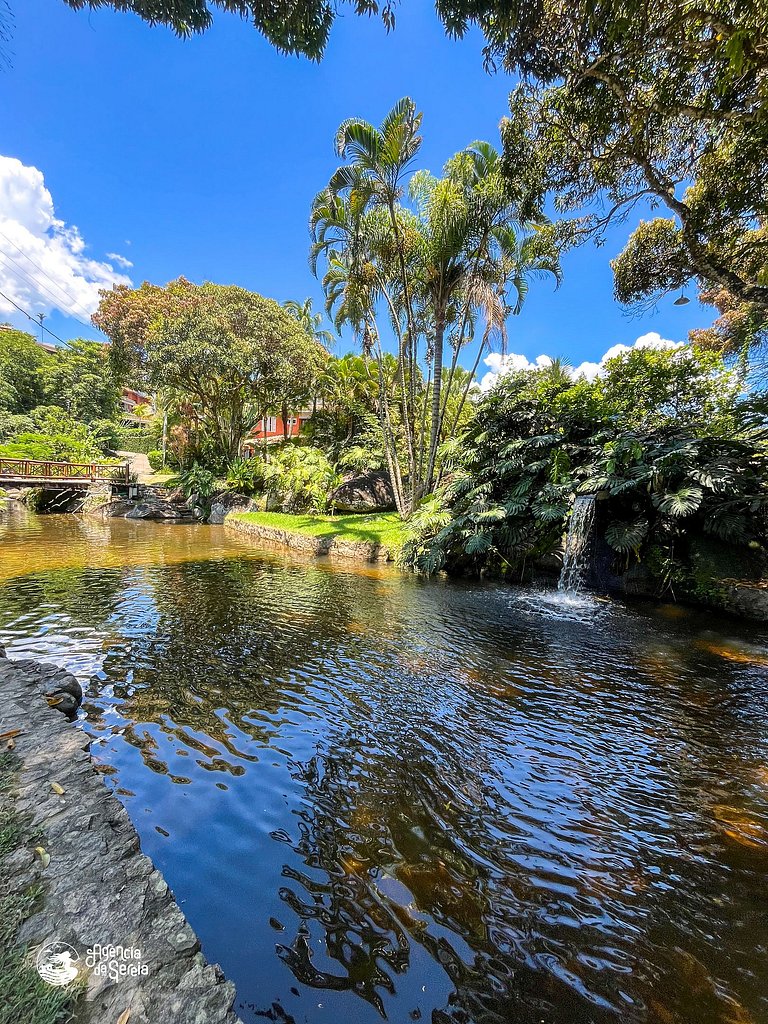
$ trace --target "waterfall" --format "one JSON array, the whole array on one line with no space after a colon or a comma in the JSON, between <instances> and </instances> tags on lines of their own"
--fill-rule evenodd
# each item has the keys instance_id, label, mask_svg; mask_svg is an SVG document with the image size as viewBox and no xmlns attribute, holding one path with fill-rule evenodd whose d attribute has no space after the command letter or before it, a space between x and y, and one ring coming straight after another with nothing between
<instances>
[{"instance_id":1,"label":"waterfall","mask_svg":"<svg viewBox=\"0 0 768 1024\"><path fill-rule=\"evenodd\" d=\"M592 538L595 513L595 496L590 495L580 495L575 498L568 526L563 563L558 587L561 591L578 593L586 588L591 568Z\"/></svg>"}]
</instances>

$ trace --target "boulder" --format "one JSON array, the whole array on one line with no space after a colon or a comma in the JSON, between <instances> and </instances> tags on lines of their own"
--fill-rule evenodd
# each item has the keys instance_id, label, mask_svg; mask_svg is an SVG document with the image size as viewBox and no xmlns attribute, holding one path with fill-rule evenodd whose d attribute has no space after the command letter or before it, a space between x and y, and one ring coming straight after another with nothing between
<instances>
[{"instance_id":1,"label":"boulder","mask_svg":"<svg viewBox=\"0 0 768 1024\"><path fill-rule=\"evenodd\" d=\"M225 491L217 493L212 502L208 518L208 523L218 525L223 524L226 517L232 510L245 511L258 510L258 505L255 501L236 491Z\"/></svg>"},{"instance_id":2,"label":"boulder","mask_svg":"<svg viewBox=\"0 0 768 1024\"><path fill-rule=\"evenodd\" d=\"M330 495L331 504L340 512L361 513L379 511L392 511L396 508L394 492L388 473L384 471L378 471L349 477Z\"/></svg>"}]
</instances>

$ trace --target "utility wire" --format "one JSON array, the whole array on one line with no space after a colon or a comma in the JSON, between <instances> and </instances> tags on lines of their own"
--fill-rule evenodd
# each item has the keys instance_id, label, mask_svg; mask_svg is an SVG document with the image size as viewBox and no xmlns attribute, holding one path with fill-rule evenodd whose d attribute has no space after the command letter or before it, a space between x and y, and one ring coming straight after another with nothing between
<instances>
[{"instance_id":1,"label":"utility wire","mask_svg":"<svg viewBox=\"0 0 768 1024\"><path fill-rule=\"evenodd\" d=\"M20 277L23 275L24 279L38 289L42 290L53 302L55 306L61 307L61 299L56 296L41 282L34 278L25 270L9 254L0 251L0 259L13 261L19 269L15 270L6 264L4 268ZM80 318L67 313L80 324L88 329L92 329L85 323Z\"/></svg>"},{"instance_id":2,"label":"utility wire","mask_svg":"<svg viewBox=\"0 0 768 1024\"><path fill-rule=\"evenodd\" d=\"M71 347L69 342L65 341L48 328L44 326L42 322L37 318L33 316L20 306L12 299L0 290L0 296L12 304L15 308L43 330L45 331L66 347Z\"/></svg>"},{"instance_id":3,"label":"utility wire","mask_svg":"<svg viewBox=\"0 0 768 1024\"><path fill-rule=\"evenodd\" d=\"M53 279L49 273L33 259L15 242L4 232L0 231L0 235L8 241L26 259L42 273L69 301L80 308L86 316L90 318L90 315L83 305L76 300L68 293L66 289Z\"/></svg>"}]
</instances>

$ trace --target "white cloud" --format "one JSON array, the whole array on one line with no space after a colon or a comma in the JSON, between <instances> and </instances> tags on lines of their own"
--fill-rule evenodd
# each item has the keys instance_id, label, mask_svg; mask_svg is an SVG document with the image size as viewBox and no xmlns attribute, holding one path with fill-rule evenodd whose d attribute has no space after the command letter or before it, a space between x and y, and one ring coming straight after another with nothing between
<instances>
[{"instance_id":1,"label":"white cloud","mask_svg":"<svg viewBox=\"0 0 768 1024\"><path fill-rule=\"evenodd\" d=\"M631 345L617 344L608 349L598 362L585 361L570 371L574 378L583 377L591 381L602 372L608 360L636 348L641 349L645 348L666 349L681 347L684 343L662 338L657 332L650 332L637 338ZM482 378L480 384L481 390L485 392L494 386L499 377L511 371L532 370L552 364L552 358L546 355L539 355L532 363L523 355L512 353L503 356L498 353L490 353L483 362L491 369Z\"/></svg>"},{"instance_id":2,"label":"white cloud","mask_svg":"<svg viewBox=\"0 0 768 1024\"><path fill-rule=\"evenodd\" d=\"M98 306L98 290L117 284L131 284L130 278L116 270L109 262L91 259L85 254L86 245L77 228L56 217L53 199L45 185L43 173L35 167L22 164L18 159L0 156L0 291L32 314L49 313L54 309L85 321ZM20 315L10 302L0 295L0 313L17 319ZM124 268L132 264L113 253L109 258Z\"/></svg>"},{"instance_id":3,"label":"white cloud","mask_svg":"<svg viewBox=\"0 0 768 1024\"><path fill-rule=\"evenodd\" d=\"M490 353L483 362L490 367L490 371L484 375L480 382L481 391L487 391L494 385L497 379L507 373L516 371L540 369L551 364L553 360L549 356L543 355L538 356L534 362L530 362L526 357L520 354L510 353L503 355L499 353Z\"/></svg>"},{"instance_id":4,"label":"white cloud","mask_svg":"<svg viewBox=\"0 0 768 1024\"><path fill-rule=\"evenodd\" d=\"M107 253L106 255L109 260L124 269L128 269L133 267L132 261L117 253Z\"/></svg>"}]
</instances>

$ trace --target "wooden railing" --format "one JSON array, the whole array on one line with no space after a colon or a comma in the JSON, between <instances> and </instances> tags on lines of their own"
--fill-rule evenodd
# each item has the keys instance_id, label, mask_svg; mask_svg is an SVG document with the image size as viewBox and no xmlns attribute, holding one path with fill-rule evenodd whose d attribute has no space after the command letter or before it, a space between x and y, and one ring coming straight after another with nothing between
<instances>
[{"instance_id":1,"label":"wooden railing","mask_svg":"<svg viewBox=\"0 0 768 1024\"><path fill-rule=\"evenodd\" d=\"M84 483L97 482L108 482L118 484L128 484L130 480L130 468L128 463L110 465L97 463L72 463L25 459L0 458L0 481L33 482L80 482Z\"/></svg>"}]
</instances>

